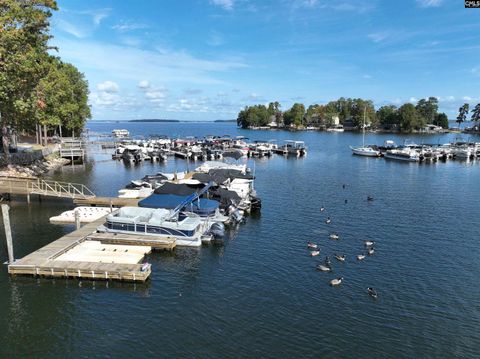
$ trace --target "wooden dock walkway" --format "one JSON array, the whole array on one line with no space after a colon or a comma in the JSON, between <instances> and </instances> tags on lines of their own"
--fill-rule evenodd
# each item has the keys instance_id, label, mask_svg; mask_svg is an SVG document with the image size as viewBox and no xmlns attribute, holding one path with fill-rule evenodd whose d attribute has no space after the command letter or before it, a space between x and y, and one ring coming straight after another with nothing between
<instances>
[{"instance_id":1,"label":"wooden dock walkway","mask_svg":"<svg viewBox=\"0 0 480 359\"><path fill-rule=\"evenodd\" d=\"M127 198L109 197L91 197L87 198L78 198L74 199L74 203L81 206L95 206L108 207L110 206L115 207L132 206L136 207L141 199L136 198L136 199Z\"/></svg>"},{"instance_id":2,"label":"wooden dock walkway","mask_svg":"<svg viewBox=\"0 0 480 359\"><path fill-rule=\"evenodd\" d=\"M12 275L26 275L56 277L70 277L92 279L129 281L146 281L151 273L151 267L138 263L110 263L91 261L67 261L58 259L70 250L84 242L90 240L100 241L104 244L140 245L170 250L174 249L176 244L174 239L157 238L153 237L148 239L143 236L116 235L108 233L96 233L97 227L105 222L105 216L71 233L64 236L28 255L8 265L8 272Z\"/></svg>"},{"instance_id":3,"label":"wooden dock walkway","mask_svg":"<svg viewBox=\"0 0 480 359\"><path fill-rule=\"evenodd\" d=\"M17 195L27 195L28 201L31 194L46 196L79 199L95 198L95 194L82 184L61 182L48 180L44 180L39 178L4 177L0 177L0 193L4 194L5 193Z\"/></svg>"},{"instance_id":4,"label":"wooden dock walkway","mask_svg":"<svg viewBox=\"0 0 480 359\"><path fill-rule=\"evenodd\" d=\"M173 238L167 238L158 236L148 235L150 236L140 235L117 234L115 233L94 233L87 236L87 239L91 240L95 240L105 244L133 245L138 246L147 246L153 249L172 250L176 247L176 240Z\"/></svg>"}]
</instances>

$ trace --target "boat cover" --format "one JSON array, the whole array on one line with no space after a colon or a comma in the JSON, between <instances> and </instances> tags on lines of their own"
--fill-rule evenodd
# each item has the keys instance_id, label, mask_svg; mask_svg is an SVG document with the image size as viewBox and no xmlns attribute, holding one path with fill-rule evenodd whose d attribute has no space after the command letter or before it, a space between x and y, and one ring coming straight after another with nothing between
<instances>
[{"instance_id":1,"label":"boat cover","mask_svg":"<svg viewBox=\"0 0 480 359\"><path fill-rule=\"evenodd\" d=\"M222 184L228 180L232 181L235 179L243 179L252 180L255 178L249 174L243 174L240 170L232 169L210 169L208 174L202 173L195 173L192 178L202 182L207 182L212 181L218 184Z\"/></svg>"},{"instance_id":2,"label":"boat cover","mask_svg":"<svg viewBox=\"0 0 480 359\"><path fill-rule=\"evenodd\" d=\"M156 208L174 209L185 200L189 196L183 196L171 194L154 194L140 201L138 204L139 207ZM198 199L194 201L189 205L185 206L185 210L193 212L198 214L202 216L207 216L214 213L220 204L218 201L207 199L201 198L200 201Z\"/></svg>"},{"instance_id":3,"label":"boat cover","mask_svg":"<svg viewBox=\"0 0 480 359\"><path fill-rule=\"evenodd\" d=\"M191 184L178 184L167 182L165 184L155 189L154 194L172 194L180 196L187 196L199 191L206 185L202 184L195 185Z\"/></svg>"}]
</instances>

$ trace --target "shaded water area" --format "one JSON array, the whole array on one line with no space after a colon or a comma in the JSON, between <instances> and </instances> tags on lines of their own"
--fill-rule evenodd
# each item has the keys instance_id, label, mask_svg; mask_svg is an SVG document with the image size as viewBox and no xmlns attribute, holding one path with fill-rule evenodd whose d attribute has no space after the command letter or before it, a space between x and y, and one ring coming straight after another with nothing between
<instances>
[{"instance_id":1,"label":"shaded water area","mask_svg":"<svg viewBox=\"0 0 480 359\"><path fill-rule=\"evenodd\" d=\"M152 278L145 284L9 277L4 267L0 273L0 357L128 357L153 354L157 357L214 357L429 358L450 357L477 358L480 345L480 305L478 228L480 208L480 163L452 161L433 164L401 163L382 159L353 157L348 146L362 143L361 134L237 130L233 124L193 123L144 124L91 122L88 127L95 132L109 132L114 128L127 128L133 134L197 135L244 135L253 139L303 139L310 149L305 159L275 157L248 161L257 176L255 187L262 200L262 212L231 232L222 244L213 244L197 249L178 249L172 253L152 253L147 260L153 264ZM51 175L54 179L84 183L98 195L112 196L130 180L160 171L184 170L188 165L182 160L170 159L167 164L143 164L130 167L110 159L111 150L103 151L96 147L89 150L89 162L83 166L67 166ZM47 199L27 205L25 199L18 197L11 204L15 256L19 258L72 230L72 226L49 225L49 217L72 207L71 202ZM444 143L454 139L453 135L431 136L399 136L367 134L367 142L381 144L386 138L401 143L407 138L418 143ZM314 266L333 253L346 253L346 263L333 262L333 273L319 273ZM376 254L359 263L354 256L363 252L363 240L376 240ZM322 250L319 257L309 257L306 241L316 241ZM378 291L380 297L375 301L365 293L370 285ZM343 276L343 285L333 288L328 285L330 279ZM2 232L0 255L2 261L7 259ZM341 235L339 242L327 239L332 230ZM333 219L329 226L324 222L327 215ZM367 196L373 196L375 200L368 203Z\"/></svg>"}]
</instances>

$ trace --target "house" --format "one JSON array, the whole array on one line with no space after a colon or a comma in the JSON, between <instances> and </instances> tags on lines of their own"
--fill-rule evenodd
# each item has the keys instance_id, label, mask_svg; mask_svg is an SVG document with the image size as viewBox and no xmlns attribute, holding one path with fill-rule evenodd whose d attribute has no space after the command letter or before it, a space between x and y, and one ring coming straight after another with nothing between
<instances>
[{"instance_id":1,"label":"house","mask_svg":"<svg viewBox=\"0 0 480 359\"><path fill-rule=\"evenodd\" d=\"M427 124L423 129L424 132L439 132L443 131L443 128L441 126L437 126L432 124Z\"/></svg>"}]
</instances>

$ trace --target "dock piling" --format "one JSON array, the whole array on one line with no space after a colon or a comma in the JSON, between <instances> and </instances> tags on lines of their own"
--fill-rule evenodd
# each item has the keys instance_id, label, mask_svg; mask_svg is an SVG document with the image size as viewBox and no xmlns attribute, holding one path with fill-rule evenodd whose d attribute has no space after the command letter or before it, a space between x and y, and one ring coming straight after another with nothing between
<instances>
[{"instance_id":1,"label":"dock piling","mask_svg":"<svg viewBox=\"0 0 480 359\"><path fill-rule=\"evenodd\" d=\"M77 231L79 228L80 230L81 225L80 220L80 214L78 210L75 210L75 223Z\"/></svg>"},{"instance_id":2,"label":"dock piling","mask_svg":"<svg viewBox=\"0 0 480 359\"><path fill-rule=\"evenodd\" d=\"M13 244L11 231L9 213L9 206L5 204L1 204L5 233L6 238L8 255L10 264L14 262Z\"/></svg>"}]
</instances>

